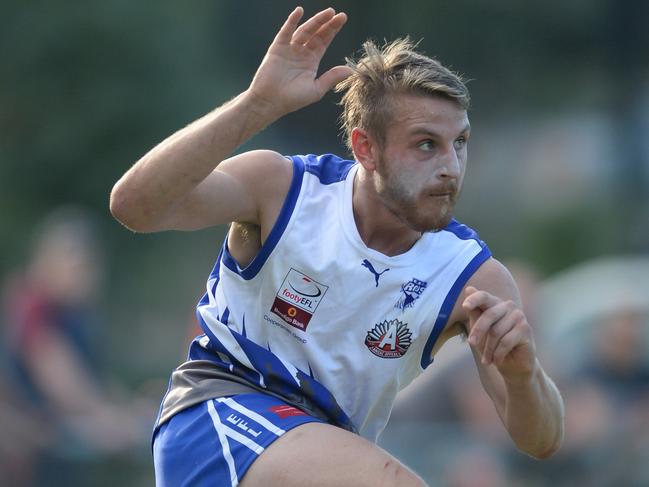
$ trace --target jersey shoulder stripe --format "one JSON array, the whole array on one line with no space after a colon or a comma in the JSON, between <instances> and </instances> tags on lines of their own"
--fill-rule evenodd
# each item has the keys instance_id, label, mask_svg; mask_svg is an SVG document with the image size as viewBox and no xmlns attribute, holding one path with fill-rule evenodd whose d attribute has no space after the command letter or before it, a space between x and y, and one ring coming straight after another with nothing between
<instances>
[{"instance_id":1,"label":"jersey shoulder stripe","mask_svg":"<svg viewBox=\"0 0 649 487\"><path fill-rule=\"evenodd\" d=\"M351 168L356 164L355 161L346 160L332 154L316 155L311 154L305 155L290 156L293 161L301 161L304 166L306 172L312 174L318 178L321 184L327 185L339 182L345 180Z\"/></svg>"}]
</instances>

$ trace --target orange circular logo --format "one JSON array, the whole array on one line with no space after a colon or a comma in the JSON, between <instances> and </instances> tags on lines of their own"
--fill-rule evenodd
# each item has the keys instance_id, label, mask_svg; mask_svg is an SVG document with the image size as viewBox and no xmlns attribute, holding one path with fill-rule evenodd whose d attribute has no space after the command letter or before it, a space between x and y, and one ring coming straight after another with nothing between
<instances>
[{"instance_id":1,"label":"orange circular logo","mask_svg":"<svg viewBox=\"0 0 649 487\"><path fill-rule=\"evenodd\" d=\"M288 310L288 315L293 318L294 317L296 316L297 312L297 311L294 307L290 307Z\"/></svg>"}]
</instances>

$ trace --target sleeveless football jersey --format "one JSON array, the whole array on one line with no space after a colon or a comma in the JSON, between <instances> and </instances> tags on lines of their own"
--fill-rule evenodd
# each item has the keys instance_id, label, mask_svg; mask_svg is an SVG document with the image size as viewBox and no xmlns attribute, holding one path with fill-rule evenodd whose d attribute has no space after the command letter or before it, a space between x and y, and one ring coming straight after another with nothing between
<instances>
[{"instance_id":1,"label":"sleeveless football jersey","mask_svg":"<svg viewBox=\"0 0 649 487\"><path fill-rule=\"evenodd\" d=\"M409 383L431 363L433 346L445 326L458 296L468 279L490 255L488 248L471 229L454 220L443 230L424 234L407 253L389 257L367 247L358 233L352 210L352 191L357 164L332 155L291 157L294 167L292 183L276 223L258 254L247 267L241 268L230 254L226 240L207 284L207 292L197 306L197 316L205 335L196 339L190 350L190 360L208 361L237 380L282 397L303 396L329 417L331 421L375 441L387 422L397 392Z\"/></svg>"}]
</instances>

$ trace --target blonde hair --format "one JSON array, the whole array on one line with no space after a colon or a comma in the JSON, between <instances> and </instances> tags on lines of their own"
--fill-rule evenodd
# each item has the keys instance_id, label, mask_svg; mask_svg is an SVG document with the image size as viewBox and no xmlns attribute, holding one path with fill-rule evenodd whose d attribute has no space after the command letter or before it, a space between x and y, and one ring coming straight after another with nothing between
<instances>
[{"instance_id":1,"label":"blonde hair","mask_svg":"<svg viewBox=\"0 0 649 487\"><path fill-rule=\"evenodd\" d=\"M380 48L371 40L364 42L362 57L356 61L347 57L347 65L352 68L354 73L336 86L336 92L345 92L339 104L343 106L343 111L340 117L341 128L345 135L347 146L351 151L351 132L356 127L363 128L376 137L379 143L383 144L387 127L392 119L392 97L401 94L420 94L444 97L455 101L466 111L470 104L469 92L462 78L444 66L438 61L415 51L416 46L407 36L385 44Z\"/></svg>"}]
</instances>

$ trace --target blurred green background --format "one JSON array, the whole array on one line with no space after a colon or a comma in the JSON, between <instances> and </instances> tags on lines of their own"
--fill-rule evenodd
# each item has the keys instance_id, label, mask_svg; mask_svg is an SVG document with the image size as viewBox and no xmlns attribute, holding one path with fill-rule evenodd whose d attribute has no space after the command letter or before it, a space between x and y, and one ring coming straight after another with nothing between
<instances>
[{"instance_id":1,"label":"blurred green background","mask_svg":"<svg viewBox=\"0 0 649 487\"><path fill-rule=\"evenodd\" d=\"M131 389L145 387L155 398L163 394L169 371L184 358L194 307L218 251L225 227L188 234L135 235L110 218L107 201L113 184L146 151L169 134L244 90L276 31L295 4L287 1L200 0L143 2L125 1L0 1L0 8L0 277L20 269L28 259L35 227L52 208L71 203L89 208L97 216L109 270L100 304L105 325L102 358L111 374ZM551 0L541 3L510 0L377 1L303 2L307 15L330 5L349 14L349 21L324 58L322 68L343 62L369 37L379 41L406 35L421 41L420 48L471 79L473 132L465 187L456 216L476 229L498 258L527 261L543 279L580 262L612 254L648 254L649 244L649 2L642 0ZM284 118L241 148L270 148L286 154L331 152L346 154L337 123L337 95L330 94L321 102ZM99 474L89 485L108 485L119 474L123 485L152 485L151 468L146 447L141 447L136 462L114 469L95 461Z\"/></svg>"}]
</instances>

